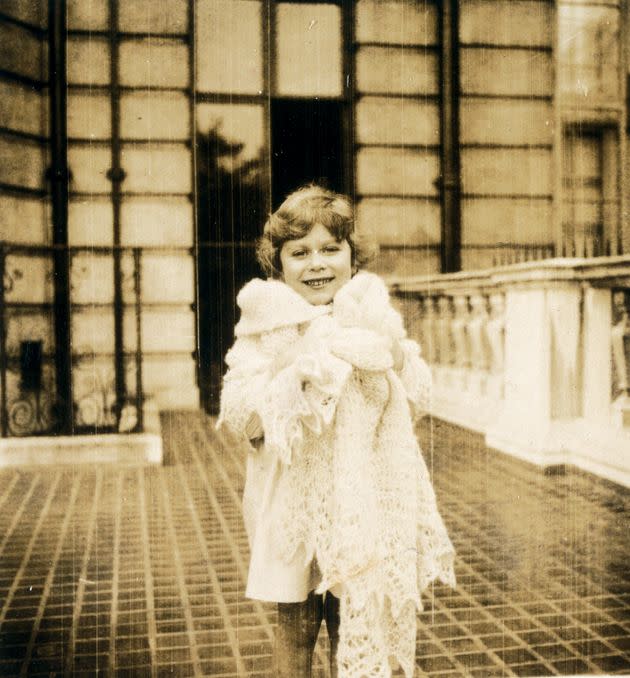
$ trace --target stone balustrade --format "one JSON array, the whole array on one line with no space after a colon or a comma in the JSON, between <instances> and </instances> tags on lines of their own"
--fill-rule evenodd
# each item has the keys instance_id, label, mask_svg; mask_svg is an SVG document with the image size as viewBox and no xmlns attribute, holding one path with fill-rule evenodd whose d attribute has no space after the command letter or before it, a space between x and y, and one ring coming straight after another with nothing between
<instances>
[{"instance_id":1,"label":"stone balustrade","mask_svg":"<svg viewBox=\"0 0 630 678\"><path fill-rule=\"evenodd\" d=\"M419 340L434 377L433 415L485 434L488 445L544 467L572 464L630 486L630 256L592 259L555 259L471 272L390 280L390 286L405 315L410 334Z\"/></svg>"}]
</instances>

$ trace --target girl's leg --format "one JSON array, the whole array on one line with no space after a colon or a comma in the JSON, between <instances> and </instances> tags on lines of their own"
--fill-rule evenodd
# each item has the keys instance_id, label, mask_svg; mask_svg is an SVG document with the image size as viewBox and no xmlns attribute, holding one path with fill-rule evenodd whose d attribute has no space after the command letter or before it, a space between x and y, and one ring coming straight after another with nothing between
<instances>
[{"instance_id":1,"label":"girl's leg","mask_svg":"<svg viewBox=\"0 0 630 678\"><path fill-rule=\"evenodd\" d=\"M323 615L323 605L322 596L311 592L306 601L298 603L278 603L278 622L275 640L274 662L277 673L277 678L311 678L312 657Z\"/></svg>"},{"instance_id":2,"label":"girl's leg","mask_svg":"<svg viewBox=\"0 0 630 678\"><path fill-rule=\"evenodd\" d=\"M330 664L331 678L337 678L337 649L339 638L339 629L340 619L339 610L340 600L328 591L326 594L324 604L324 613L328 634L330 641Z\"/></svg>"}]
</instances>

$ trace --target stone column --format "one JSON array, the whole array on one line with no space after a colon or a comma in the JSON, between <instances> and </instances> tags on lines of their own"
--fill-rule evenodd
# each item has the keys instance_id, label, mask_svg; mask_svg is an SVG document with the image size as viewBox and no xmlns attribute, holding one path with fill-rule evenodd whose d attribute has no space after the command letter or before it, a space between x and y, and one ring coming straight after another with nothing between
<instances>
[{"instance_id":1,"label":"stone column","mask_svg":"<svg viewBox=\"0 0 630 678\"><path fill-rule=\"evenodd\" d=\"M614 293L613 300L614 324L611 331L611 340L615 387L617 396L614 402L614 417L616 426L620 428L630 427L630 297L630 292L619 290Z\"/></svg>"},{"instance_id":2,"label":"stone column","mask_svg":"<svg viewBox=\"0 0 630 678\"><path fill-rule=\"evenodd\" d=\"M504 294L499 292L490 295L489 299L490 311L490 316L486 324L486 333L490 354L488 382L488 395L495 401L502 400L504 393L504 365L505 343L505 299Z\"/></svg>"},{"instance_id":3,"label":"stone column","mask_svg":"<svg viewBox=\"0 0 630 678\"><path fill-rule=\"evenodd\" d=\"M464 294L458 294L453 297L453 306L454 312L451 324L451 329L453 341L454 357L454 366L453 375L456 383L455 386L463 391L468 391L468 374L470 367L470 362L469 339L467 333L467 326L469 318L469 306L468 297Z\"/></svg>"},{"instance_id":4,"label":"stone column","mask_svg":"<svg viewBox=\"0 0 630 678\"><path fill-rule=\"evenodd\" d=\"M444 295L437 298L438 318L436 322L436 333L438 353L437 357L439 365L439 382L449 388L452 384L452 369L454 360L454 356L451 324L453 315L452 310L451 297Z\"/></svg>"},{"instance_id":5,"label":"stone column","mask_svg":"<svg viewBox=\"0 0 630 678\"><path fill-rule=\"evenodd\" d=\"M489 363L489 349L486 331L488 320L488 313L487 308L488 302L487 297L478 292L470 296L470 314L466 329L469 343L470 361L470 368L469 383L471 391L481 397L485 396L486 392Z\"/></svg>"}]
</instances>

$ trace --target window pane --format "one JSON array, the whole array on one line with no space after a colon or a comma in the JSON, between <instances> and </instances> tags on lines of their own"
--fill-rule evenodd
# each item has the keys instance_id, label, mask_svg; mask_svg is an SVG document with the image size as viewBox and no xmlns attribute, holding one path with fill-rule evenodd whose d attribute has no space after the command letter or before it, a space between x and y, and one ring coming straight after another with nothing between
<instances>
[{"instance_id":1,"label":"window pane","mask_svg":"<svg viewBox=\"0 0 630 678\"><path fill-rule=\"evenodd\" d=\"M333 5L317 4L295 4L279 3L277 9L277 27L276 94L302 96L338 96L342 95L341 52L341 12L339 7Z\"/></svg>"},{"instance_id":2,"label":"window pane","mask_svg":"<svg viewBox=\"0 0 630 678\"><path fill-rule=\"evenodd\" d=\"M76 246L103 246L111 245L113 241L113 212L112 203L108 200L92 198L87 200L70 200L68 215L68 239L70 244Z\"/></svg>"},{"instance_id":3,"label":"window pane","mask_svg":"<svg viewBox=\"0 0 630 678\"><path fill-rule=\"evenodd\" d=\"M144 87L178 87L182 88L188 86L188 49L186 45L178 41L154 38L139 40L124 40L120 46L120 80L122 85Z\"/></svg>"},{"instance_id":4,"label":"window pane","mask_svg":"<svg viewBox=\"0 0 630 678\"><path fill-rule=\"evenodd\" d=\"M111 308L97 308L92 309L88 308L74 308L72 314L72 341L75 353L86 353L105 354L114 352L114 315ZM109 268L113 268L110 260Z\"/></svg>"},{"instance_id":5,"label":"window pane","mask_svg":"<svg viewBox=\"0 0 630 678\"><path fill-rule=\"evenodd\" d=\"M46 3L36 2L32 0L2 0L2 12L15 18L36 26L43 26Z\"/></svg>"},{"instance_id":6,"label":"window pane","mask_svg":"<svg viewBox=\"0 0 630 678\"><path fill-rule=\"evenodd\" d=\"M601 223L602 182L601 139L597 136L579 136L566 134L565 139L564 185L565 191L565 202L576 207L575 220L579 223L587 223L588 219L583 218L587 214L597 213L597 220ZM588 205L592 205L594 209L589 209Z\"/></svg>"},{"instance_id":7,"label":"window pane","mask_svg":"<svg viewBox=\"0 0 630 678\"><path fill-rule=\"evenodd\" d=\"M67 75L69 84L108 84L110 79L110 59L109 46L106 40L92 37L88 39L70 37L67 44Z\"/></svg>"},{"instance_id":8,"label":"window pane","mask_svg":"<svg viewBox=\"0 0 630 678\"><path fill-rule=\"evenodd\" d=\"M400 248L389 248L383 245L374 266L379 274L396 278L403 278L412 276L436 274L440 272L440 258L439 249L435 247L430 248L426 247L408 248L401 252Z\"/></svg>"},{"instance_id":9,"label":"window pane","mask_svg":"<svg viewBox=\"0 0 630 678\"><path fill-rule=\"evenodd\" d=\"M264 121L262 106L246 105L208 105L198 105L197 166L199 189L199 218L201 222L200 231L202 240L251 240L259 235L263 217L261 210L265 168L263 163Z\"/></svg>"},{"instance_id":10,"label":"window pane","mask_svg":"<svg viewBox=\"0 0 630 678\"><path fill-rule=\"evenodd\" d=\"M235 168L254 159L259 158L263 148L264 130L263 126L264 120L262 106L250 105L210 104L199 104L197 108L197 130L202 135L216 135L220 141L229 144L237 144L239 148L233 147L220 158L220 163L225 167Z\"/></svg>"},{"instance_id":11,"label":"window pane","mask_svg":"<svg viewBox=\"0 0 630 678\"><path fill-rule=\"evenodd\" d=\"M558 10L559 18L559 54L560 66L559 75L561 91L565 94L573 95L583 99L588 96L588 101L594 104L598 98L605 100L615 100L620 98L619 70L620 66L619 9L586 5L568 5L561 3Z\"/></svg>"},{"instance_id":12,"label":"window pane","mask_svg":"<svg viewBox=\"0 0 630 678\"><path fill-rule=\"evenodd\" d=\"M465 193L499 195L519 195L548 196L552 193L551 176L551 152L546 150L504 149L479 149L470 148L462 150L462 185Z\"/></svg>"},{"instance_id":13,"label":"window pane","mask_svg":"<svg viewBox=\"0 0 630 678\"><path fill-rule=\"evenodd\" d=\"M541 199L537 200L505 198L469 198L462 201L462 241L467 244L495 244L499 242L528 243L549 243L551 239L552 200Z\"/></svg>"},{"instance_id":14,"label":"window pane","mask_svg":"<svg viewBox=\"0 0 630 678\"><path fill-rule=\"evenodd\" d=\"M412 195L437 196L437 190L434 183L439 173L438 154L401 149L375 149L365 148L360 150L357 156L357 179L358 191L363 194L384 195Z\"/></svg>"},{"instance_id":15,"label":"window pane","mask_svg":"<svg viewBox=\"0 0 630 678\"><path fill-rule=\"evenodd\" d=\"M46 303L52 301L53 296L52 287L52 262L51 258L40 256L7 255L5 262L5 302Z\"/></svg>"},{"instance_id":16,"label":"window pane","mask_svg":"<svg viewBox=\"0 0 630 678\"><path fill-rule=\"evenodd\" d=\"M189 193L191 189L191 152L182 145L168 145L164 144L154 147L141 147L125 144L122 150L122 164L127 174L122 186L125 192L170 193Z\"/></svg>"},{"instance_id":17,"label":"window pane","mask_svg":"<svg viewBox=\"0 0 630 678\"><path fill-rule=\"evenodd\" d=\"M193 352L196 342L195 325L195 318L193 313L189 311L172 311L143 311L142 316L142 324L143 328L142 343L143 352L164 352L171 353L179 351Z\"/></svg>"},{"instance_id":18,"label":"window pane","mask_svg":"<svg viewBox=\"0 0 630 678\"><path fill-rule=\"evenodd\" d=\"M45 132L43 123L44 117L42 96L36 91L26 86L8 81L0 81L0 126L34 134L41 134Z\"/></svg>"},{"instance_id":19,"label":"window pane","mask_svg":"<svg viewBox=\"0 0 630 678\"><path fill-rule=\"evenodd\" d=\"M194 301L194 272L192 256L186 252L178 253L154 253L146 252L142 258L142 279L143 299L144 303L176 303L189 304Z\"/></svg>"},{"instance_id":20,"label":"window pane","mask_svg":"<svg viewBox=\"0 0 630 678\"><path fill-rule=\"evenodd\" d=\"M244 0L199 0L196 4L196 37L197 89L208 92L263 93L262 63L261 3Z\"/></svg>"},{"instance_id":21,"label":"window pane","mask_svg":"<svg viewBox=\"0 0 630 678\"><path fill-rule=\"evenodd\" d=\"M111 109L110 100L107 95L95 94L69 93L67 101L68 109L67 117L68 135L75 138L90 139L107 139L111 137Z\"/></svg>"},{"instance_id":22,"label":"window pane","mask_svg":"<svg viewBox=\"0 0 630 678\"><path fill-rule=\"evenodd\" d=\"M358 228L361 233L370 233L378 243L384 246L390 245L399 246L420 246L439 243L441 236L440 208L438 200L389 199L370 199L362 199L357 206L357 216Z\"/></svg>"},{"instance_id":23,"label":"window pane","mask_svg":"<svg viewBox=\"0 0 630 678\"><path fill-rule=\"evenodd\" d=\"M551 144L553 140L553 114L551 104L545 101L535 100L495 100L490 101L476 100L468 100L460 110L460 119L461 139L463 143L490 143L511 145L528 144Z\"/></svg>"},{"instance_id":24,"label":"window pane","mask_svg":"<svg viewBox=\"0 0 630 678\"><path fill-rule=\"evenodd\" d=\"M72 379L72 390L74 403L73 412L76 426L116 426L116 417L114 413L115 399L115 371L113 359L108 356L97 358L90 356L83 359L77 359L73 360ZM92 332L92 337L101 332L103 337L114 336L106 329L111 325L111 321L104 313L99 324L95 320ZM90 346L85 346L88 351Z\"/></svg>"},{"instance_id":25,"label":"window pane","mask_svg":"<svg viewBox=\"0 0 630 678\"><path fill-rule=\"evenodd\" d=\"M109 255L85 253L81 252L73 255L71 261L70 273L71 303L76 304L100 303L105 304L113 303L114 297L113 258Z\"/></svg>"},{"instance_id":26,"label":"window pane","mask_svg":"<svg viewBox=\"0 0 630 678\"><path fill-rule=\"evenodd\" d=\"M356 38L358 42L373 42L397 44L422 45L432 45L437 43L437 10L435 4L425 2L419 3L412 0L406 0L391 2L385 2L381 0L359 0L356 5Z\"/></svg>"},{"instance_id":27,"label":"window pane","mask_svg":"<svg viewBox=\"0 0 630 678\"><path fill-rule=\"evenodd\" d=\"M45 243L49 241L46 208L46 202L42 200L9 196L10 195L0 195L0 240L19 243Z\"/></svg>"},{"instance_id":28,"label":"window pane","mask_svg":"<svg viewBox=\"0 0 630 678\"><path fill-rule=\"evenodd\" d=\"M124 197L121 212L121 239L123 244L127 246L193 246L193 220L192 203L186 198L171 198L163 197L149 199Z\"/></svg>"},{"instance_id":29,"label":"window pane","mask_svg":"<svg viewBox=\"0 0 630 678\"><path fill-rule=\"evenodd\" d=\"M7 309L5 320L7 324L6 329L6 349L9 356L16 358L20 355L22 341L42 341L42 355L49 356L54 355L54 326L52 317L45 311Z\"/></svg>"},{"instance_id":30,"label":"window pane","mask_svg":"<svg viewBox=\"0 0 630 678\"><path fill-rule=\"evenodd\" d=\"M107 177L107 173L111 166L111 151L107 147L97 146L71 145L68 151L68 160L72 175L70 186L71 192L106 193L111 193L111 183Z\"/></svg>"},{"instance_id":31,"label":"window pane","mask_svg":"<svg viewBox=\"0 0 630 678\"><path fill-rule=\"evenodd\" d=\"M460 13L459 28L460 38L463 43L482 43L494 45L550 46L552 42L553 16L553 8L551 3L537 1L505 0L468 0L460 3Z\"/></svg>"},{"instance_id":32,"label":"window pane","mask_svg":"<svg viewBox=\"0 0 630 678\"><path fill-rule=\"evenodd\" d=\"M39 81L43 77L42 64L43 59L42 44L39 39L26 29L16 25L0 22L0 69L19 74Z\"/></svg>"},{"instance_id":33,"label":"window pane","mask_svg":"<svg viewBox=\"0 0 630 678\"><path fill-rule=\"evenodd\" d=\"M45 172L45 166L44 149L37 144L26 140L18 140L6 137L0 137L0 183L16 186L38 189L45 186L44 176Z\"/></svg>"},{"instance_id":34,"label":"window pane","mask_svg":"<svg viewBox=\"0 0 630 678\"><path fill-rule=\"evenodd\" d=\"M191 357L173 356L166 357L160 356L152 358L150 354L144 354L143 359L143 384L145 393L160 393L160 404L167 408L177 408L186 407L195 408L199 405L195 387L196 379L196 363ZM186 401L186 394L190 394L190 400Z\"/></svg>"},{"instance_id":35,"label":"window pane","mask_svg":"<svg viewBox=\"0 0 630 678\"><path fill-rule=\"evenodd\" d=\"M67 20L69 29L96 30L104 30L108 28L109 22L109 0L68 0L67 7ZM125 6L125 3L118 3L121 8Z\"/></svg>"},{"instance_id":36,"label":"window pane","mask_svg":"<svg viewBox=\"0 0 630 678\"><path fill-rule=\"evenodd\" d=\"M357 81L358 89L362 92L370 92L382 94L438 94L438 65L437 56L413 49L393 49L377 47L361 47L357 56Z\"/></svg>"},{"instance_id":37,"label":"window pane","mask_svg":"<svg viewBox=\"0 0 630 678\"><path fill-rule=\"evenodd\" d=\"M439 143L439 113L437 105L402 99L375 97L363 97L356 106L356 128L357 140L361 143L386 144L419 144L430 145Z\"/></svg>"},{"instance_id":38,"label":"window pane","mask_svg":"<svg viewBox=\"0 0 630 678\"><path fill-rule=\"evenodd\" d=\"M121 31L140 33L185 33L187 29L187 16L188 0L168 0L164 2L157 2L153 0L133 0L133 2L119 2L119 27Z\"/></svg>"},{"instance_id":39,"label":"window pane","mask_svg":"<svg viewBox=\"0 0 630 678\"><path fill-rule=\"evenodd\" d=\"M129 139L158 139L182 140L190 138L190 115L188 98L183 94L175 92L168 93L152 90L154 91L138 91L131 93L123 93L121 100L121 137Z\"/></svg>"},{"instance_id":40,"label":"window pane","mask_svg":"<svg viewBox=\"0 0 630 678\"><path fill-rule=\"evenodd\" d=\"M551 96L553 91L553 71L551 55L547 53L528 50L506 50L496 49L488 50L476 48L463 48L461 52L460 85L463 93L501 95L544 95Z\"/></svg>"}]
</instances>

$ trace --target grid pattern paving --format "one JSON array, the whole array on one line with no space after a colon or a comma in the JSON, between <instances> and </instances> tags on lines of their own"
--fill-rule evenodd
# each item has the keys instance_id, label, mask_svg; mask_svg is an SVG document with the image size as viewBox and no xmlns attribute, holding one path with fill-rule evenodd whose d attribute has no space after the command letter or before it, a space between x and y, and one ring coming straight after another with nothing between
<instances>
[{"instance_id":1,"label":"grid pattern paving","mask_svg":"<svg viewBox=\"0 0 630 678\"><path fill-rule=\"evenodd\" d=\"M166 459L160 468L63 467L0 470L0 675L163 676L270 677L275 606L243 598L249 552L239 509L244 470L242 455L216 436L211 419L200 413L166 413L162 419ZM481 437L429 418L417 430L434 478L439 505L457 550L457 589L436 585L425 599L427 608L420 616L417 646L418 674L433 676L537 676L630 673L630 545L627 537L630 491L572 470L552 475L485 448ZM315 677L328 675L325 630L316 651Z\"/></svg>"}]
</instances>

